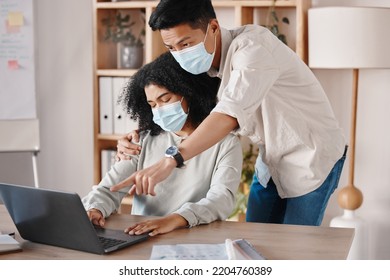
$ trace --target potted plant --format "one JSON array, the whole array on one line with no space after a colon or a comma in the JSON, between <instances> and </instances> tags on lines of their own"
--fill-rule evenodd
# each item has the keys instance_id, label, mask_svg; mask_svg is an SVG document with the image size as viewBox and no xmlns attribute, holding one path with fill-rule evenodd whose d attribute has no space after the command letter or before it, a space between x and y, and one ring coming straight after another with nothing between
<instances>
[{"instance_id":1,"label":"potted plant","mask_svg":"<svg viewBox=\"0 0 390 280\"><path fill-rule=\"evenodd\" d=\"M277 0L273 0L272 4L269 8L267 18L267 22L266 27L280 40L285 44L287 45L287 39L285 35L281 33L280 34L279 25L279 19L277 15L275 7L276 3ZM286 17L282 17L282 22L286 24L289 24L289 19Z\"/></svg>"},{"instance_id":2,"label":"potted plant","mask_svg":"<svg viewBox=\"0 0 390 280\"><path fill-rule=\"evenodd\" d=\"M103 19L102 23L105 28L104 40L113 42L118 44L119 51L118 52L118 68L138 68L142 66L143 60L143 48L144 44L143 40L145 35L145 25L144 12L140 9L142 16L143 24L140 32L137 34L134 33L133 28L136 24L136 21L132 21L131 14L127 13L125 14L119 11L113 17L111 16Z\"/></svg>"}]
</instances>

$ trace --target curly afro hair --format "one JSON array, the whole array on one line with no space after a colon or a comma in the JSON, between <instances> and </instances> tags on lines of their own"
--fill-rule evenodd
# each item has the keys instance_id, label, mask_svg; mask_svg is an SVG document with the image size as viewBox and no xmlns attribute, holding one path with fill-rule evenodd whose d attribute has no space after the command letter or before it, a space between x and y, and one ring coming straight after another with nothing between
<instances>
[{"instance_id":1,"label":"curly afro hair","mask_svg":"<svg viewBox=\"0 0 390 280\"><path fill-rule=\"evenodd\" d=\"M217 93L220 81L220 78L211 78L205 73L194 75L182 69L170 53L166 52L150 63L145 65L132 76L124 88L120 98L118 102L122 103L125 110L130 116L131 119L138 121L138 128L140 132L150 130L152 135L158 135L162 130L158 125L153 122L153 116L151 106L148 104L144 88L149 85L154 85L162 87L175 94L183 96L186 100L190 109L187 121L190 121L195 128L210 114L211 110L215 107L217 99Z\"/></svg>"}]
</instances>

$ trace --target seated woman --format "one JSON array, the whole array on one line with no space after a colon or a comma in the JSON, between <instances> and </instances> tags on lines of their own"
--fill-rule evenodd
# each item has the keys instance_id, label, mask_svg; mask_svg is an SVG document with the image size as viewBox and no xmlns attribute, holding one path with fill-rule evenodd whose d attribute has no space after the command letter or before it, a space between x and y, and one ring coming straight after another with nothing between
<instances>
[{"instance_id":1,"label":"seated woman","mask_svg":"<svg viewBox=\"0 0 390 280\"><path fill-rule=\"evenodd\" d=\"M132 118L138 120L140 136L141 153L130 160L117 161L96 188L83 198L83 203L92 222L97 225L104 226L105 219L119 209L121 201L132 186L125 188L118 192L110 192L110 187L129 177L133 172L145 168L157 161L166 152L167 148L177 146L188 137L210 112L216 103L216 95L220 79L210 78L207 74L193 75L182 69L169 52L159 57L154 61L142 67L131 79L122 94L122 103ZM156 219L149 219L126 228L125 232L136 235L148 232L150 236L169 232L180 227L191 227L201 224L205 224L218 220L225 220L231 212L235 203L235 195L240 181L242 165L242 149L238 137L230 134L219 143L197 156L185 162L183 168L177 168L168 179L157 185L155 195L134 195L131 213L136 215L155 216L164 216Z\"/></svg>"}]
</instances>

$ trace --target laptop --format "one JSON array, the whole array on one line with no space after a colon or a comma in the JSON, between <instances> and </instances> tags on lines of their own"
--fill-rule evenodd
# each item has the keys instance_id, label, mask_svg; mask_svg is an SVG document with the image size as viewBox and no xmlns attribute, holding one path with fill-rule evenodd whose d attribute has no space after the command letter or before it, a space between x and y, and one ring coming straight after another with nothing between
<instances>
[{"instance_id":1,"label":"laptop","mask_svg":"<svg viewBox=\"0 0 390 280\"><path fill-rule=\"evenodd\" d=\"M145 240L148 238L148 234L133 236L124 233L122 229L110 229L95 227L90 221L78 194L31 187L0 183L0 197L5 205L18 231L22 238L34 242L51 245L98 254L102 254L109 253Z\"/></svg>"}]
</instances>

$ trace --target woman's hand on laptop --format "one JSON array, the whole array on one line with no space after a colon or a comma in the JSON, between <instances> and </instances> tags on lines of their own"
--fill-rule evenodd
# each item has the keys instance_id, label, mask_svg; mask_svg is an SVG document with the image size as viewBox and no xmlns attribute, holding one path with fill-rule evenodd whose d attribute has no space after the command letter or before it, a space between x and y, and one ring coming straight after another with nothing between
<instances>
[{"instance_id":1,"label":"woman's hand on laptop","mask_svg":"<svg viewBox=\"0 0 390 280\"><path fill-rule=\"evenodd\" d=\"M97 208L93 208L89 210L88 209L87 213L90 220L93 224L99 226L103 227L105 223L105 219L103 215L100 210L96 209Z\"/></svg>"},{"instance_id":2,"label":"woman's hand on laptop","mask_svg":"<svg viewBox=\"0 0 390 280\"><path fill-rule=\"evenodd\" d=\"M153 236L170 232L180 227L184 227L188 225L188 221L181 216L177 214L171 214L166 217L143 221L135 224L125 229L125 233L127 233L130 235L138 235L149 232L149 236Z\"/></svg>"}]
</instances>

